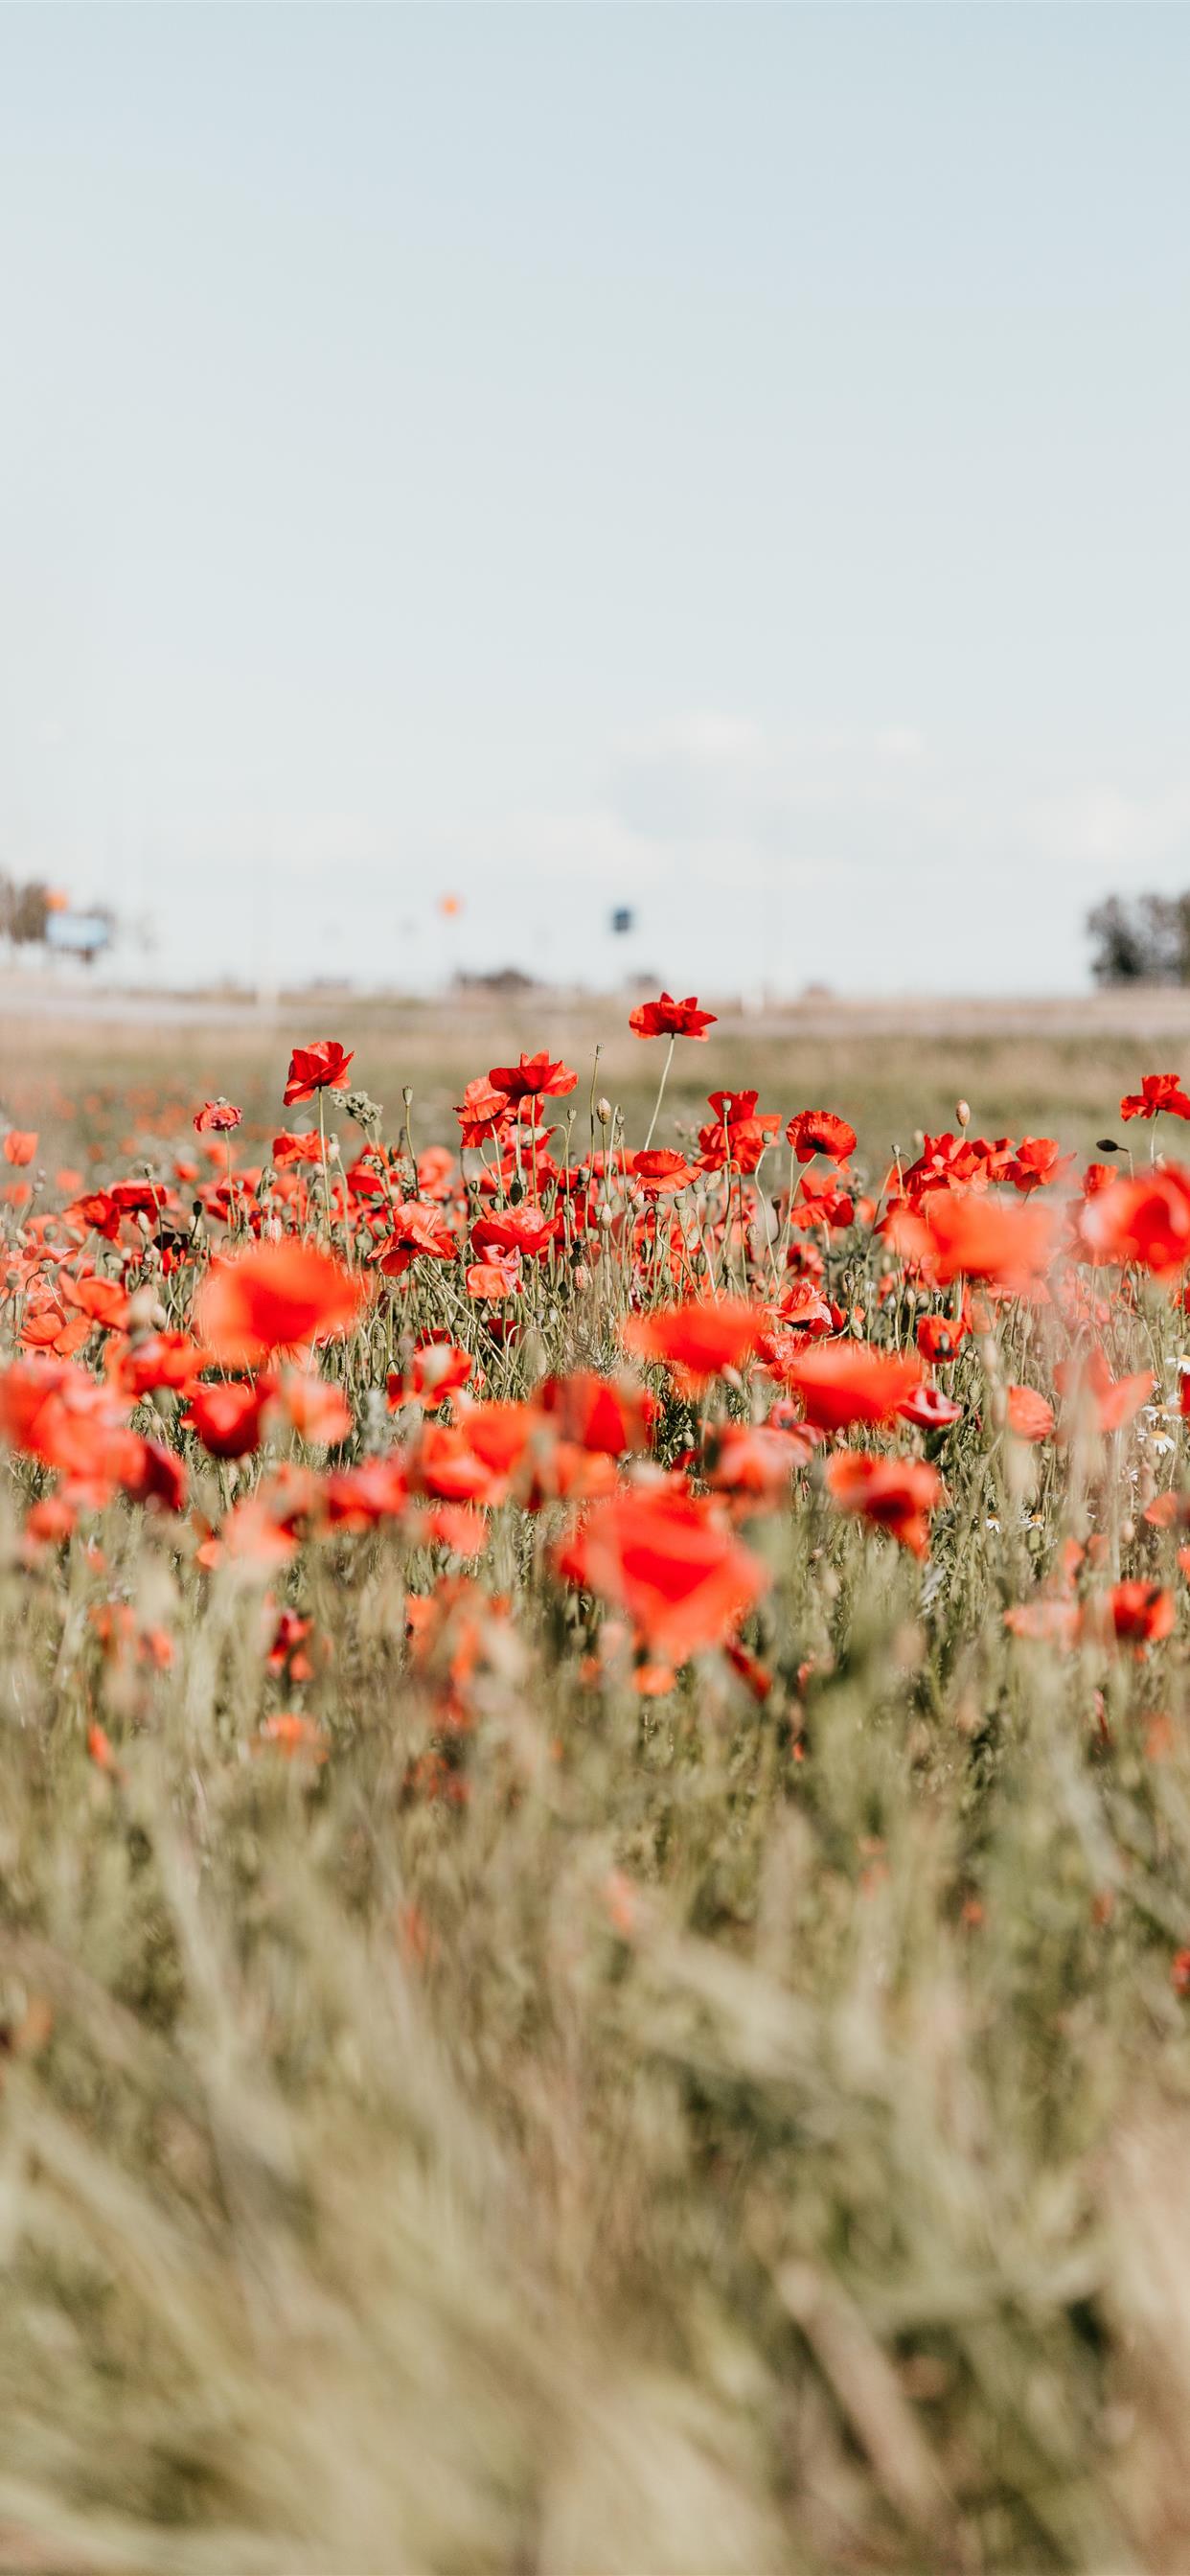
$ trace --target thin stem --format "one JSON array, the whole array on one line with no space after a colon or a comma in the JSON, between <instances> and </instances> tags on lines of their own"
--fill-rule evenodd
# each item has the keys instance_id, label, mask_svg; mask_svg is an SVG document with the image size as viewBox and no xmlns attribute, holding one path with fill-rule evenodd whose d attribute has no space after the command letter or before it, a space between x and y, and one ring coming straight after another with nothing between
<instances>
[{"instance_id":1,"label":"thin stem","mask_svg":"<svg viewBox=\"0 0 1190 2576\"><path fill-rule=\"evenodd\" d=\"M676 1041L676 1031L670 1038L656 1101L643 1150L647 1152L651 1145L661 1107Z\"/></svg>"}]
</instances>

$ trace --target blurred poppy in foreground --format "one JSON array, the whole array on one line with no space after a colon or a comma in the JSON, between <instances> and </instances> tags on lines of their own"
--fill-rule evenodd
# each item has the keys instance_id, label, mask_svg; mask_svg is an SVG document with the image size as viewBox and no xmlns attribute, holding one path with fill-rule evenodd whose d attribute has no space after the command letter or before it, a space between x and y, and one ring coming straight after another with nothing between
<instances>
[{"instance_id":1,"label":"blurred poppy in foreground","mask_svg":"<svg viewBox=\"0 0 1190 2576\"><path fill-rule=\"evenodd\" d=\"M240 1255L213 1264L195 1298L195 1321L199 1338L215 1359L230 1367L254 1367L268 1354L348 1331L358 1319L365 1297L363 1282L330 1254L302 1241L256 1244Z\"/></svg>"},{"instance_id":2,"label":"blurred poppy in foreground","mask_svg":"<svg viewBox=\"0 0 1190 2576\"><path fill-rule=\"evenodd\" d=\"M929 1543L928 1515L942 1499L944 1489L936 1470L925 1461L842 1451L827 1461L826 1480L831 1497L838 1508L862 1516L883 1527L920 1559L927 1555Z\"/></svg>"},{"instance_id":3,"label":"blurred poppy in foreground","mask_svg":"<svg viewBox=\"0 0 1190 2576\"><path fill-rule=\"evenodd\" d=\"M702 1383L729 1367L737 1367L756 1350L767 1321L761 1309L742 1299L706 1300L653 1310L627 1319L621 1327L621 1339L627 1349L639 1356L665 1362L692 1382Z\"/></svg>"},{"instance_id":4,"label":"blurred poppy in foreground","mask_svg":"<svg viewBox=\"0 0 1190 2576\"><path fill-rule=\"evenodd\" d=\"M786 1360L781 1371L784 1383L801 1397L807 1422L823 1430L840 1430L856 1422L874 1424L889 1421L921 1385L922 1373L918 1358L880 1352L863 1342L822 1342Z\"/></svg>"},{"instance_id":5,"label":"blurred poppy in foreground","mask_svg":"<svg viewBox=\"0 0 1190 2576\"><path fill-rule=\"evenodd\" d=\"M1176 1165L1166 1165L1133 1178L1122 1177L1093 1196L1083 1207L1080 1224L1082 1237L1093 1258L1103 1263L1138 1264L1160 1277L1178 1270L1190 1259L1190 1172Z\"/></svg>"},{"instance_id":6,"label":"blurred poppy in foreground","mask_svg":"<svg viewBox=\"0 0 1190 2576\"><path fill-rule=\"evenodd\" d=\"M766 1590L770 1579L766 1569L720 1521L707 1499L665 1491L623 1493L594 1506L575 1531L556 1549L555 1562L563 1577L625 1610L650 1653L675 1665L727 1638Z\"/></svg>"},{"instance_id":7,"label":"blurred poppy in foreground","mask_svg":"<svg viewBox=\"0 0 1190 2576\"><path fill-rule=\"evenodd\" d=\"M887 1234L902 1255L915 1262L938 1287L962 1277L981 1280L1011 1291L1025 1291L1045 1273L1054 1252L1055 1221L1047 1209L1005 1203L986 1194L957 1195L946 1189L927 1190L915 1210L897 1209L889 1220Z\"/></svg>"}]
</instances>

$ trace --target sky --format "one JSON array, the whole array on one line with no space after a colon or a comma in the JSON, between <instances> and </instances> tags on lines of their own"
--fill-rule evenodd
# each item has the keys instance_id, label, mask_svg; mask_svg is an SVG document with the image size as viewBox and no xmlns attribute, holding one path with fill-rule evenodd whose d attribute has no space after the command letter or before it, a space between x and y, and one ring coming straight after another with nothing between
<instances>
[{"instance_id":1,"label":"sky","mask_svg":"<svg viewBox=\"0 0 1190 2576\"><path fill-rule=\"evenodd\" d=\"M1088 981L1084 913L1105 892L1190 886L1190 10L1154 5L688 5L46 6L0 8L0 867L117 907L130 928L119 971L169 982L345 975L404 988L439 984L456 965L607 983L629 967L682 991L1071 992ZM625 904L637 927L617 943L608 921Z\"/></svg>"}]
</instances>

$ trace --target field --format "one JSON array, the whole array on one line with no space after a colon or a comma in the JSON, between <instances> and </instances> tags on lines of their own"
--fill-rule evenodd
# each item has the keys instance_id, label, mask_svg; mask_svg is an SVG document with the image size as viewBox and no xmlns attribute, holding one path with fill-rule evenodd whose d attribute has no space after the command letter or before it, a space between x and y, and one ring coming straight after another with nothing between
<instances>
[{"instance_id":1,"label":"field","mask_svg":"<svg viewBox=\"0 0 1190 2576\"><path fill-rule=\"evenodd\" d=\"M707 1028L549 997L452 1009L306 996L273 1009L74 1001L17 988L0 1034L0 1724L0 2570L125 2576L824 2576L834 2570L1178 2570L1190 2563L1190 1617L1184 1366L1190 1250L1189 1098L1141 1079L1187 1062L1190 1012L1177 994L1059 1006L728 1014Z\"/></svg>"}]
</instances>

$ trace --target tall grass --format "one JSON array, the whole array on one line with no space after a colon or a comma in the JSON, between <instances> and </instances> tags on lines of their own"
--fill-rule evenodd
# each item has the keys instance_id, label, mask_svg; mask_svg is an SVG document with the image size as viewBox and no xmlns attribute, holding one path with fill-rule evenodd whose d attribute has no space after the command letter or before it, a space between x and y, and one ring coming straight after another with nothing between
<instances>
[{"instance_id":1,"label":"tall grass","mask_svg":"<svg viewBox=\"0 0 1190 2576\"><path fill-rule=\"evenodd\" d=\"M628 1659L593 1662L591 1609L547 1570L562 1506L497 1511L481 1607L460 1718L449 1675L460 1632L411 1657L405 1609L445 1568L396 1524L306 1545L271 1588L314 1621L316 1673L296 1695L323 1732L325 1758L286 1758L260 1731L296 1694L263 1659L262 1575L198 1562L196 1533L121 1501L83 1521L65 1547L29 1546L22 1518L40 1471L14 1464L0 1571L0 2568L164 2576L628 2576L837 2569L1174 2570L1190 2562L1190 2012L1170 1963L1190 1942L1190 1794L1185 1623L1143 1659L1094 1639L1064 1649L1005 1630L1075 1528L1103 1533L1107 1568L1174 1582L1175 1535L1144 1523L1139 1506L1172 1472L1163 1410L1076 1460L1004 1433L1002 1383L1040 1365L1046 1327L1019 1309L964 1351L949 1380L967 1410L941 1451L947 1491L924 1569L883 1534L830 1510L817 1466L746 1535L774 1577L753 1633L773 1685L761 1702L718 1652L697 1658L659 1698L641 1697ZM612 1361L626 1282L610 1256L585 1290L542 1298L497 1387L515 1397L549 1365ZM1159 1401L1176 1382L1179 1313L1153 1290L1113 1323L1113 1359L1157 1366ZM197 1499L211 1522L258 1469L205 1463L190 1443ZM362 1427L388 1357L362 1341L342 1363ZM870 1297L882 1250L853 1240L838 1256L849 1297ZM102 1639L93 1608L126 1609L126 1646Z\"/></svg>"}]
</instances>

